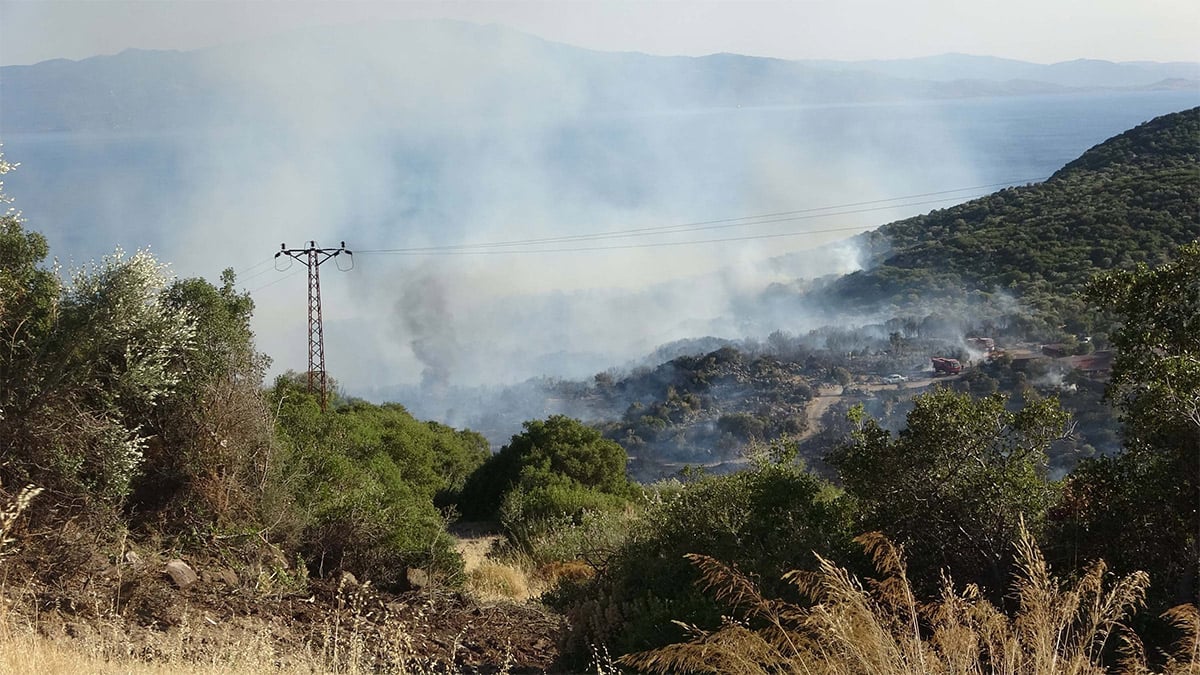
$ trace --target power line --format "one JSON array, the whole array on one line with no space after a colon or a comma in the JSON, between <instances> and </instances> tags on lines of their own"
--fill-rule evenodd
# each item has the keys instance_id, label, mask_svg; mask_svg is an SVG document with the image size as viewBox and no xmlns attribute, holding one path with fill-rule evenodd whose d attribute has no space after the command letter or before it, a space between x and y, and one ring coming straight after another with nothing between
<instances>
[{"instance_id":1,"label":"power line","mask_svg":"<svg viewBox=\"0 0 1200 675\"><path fill-rule=\"evenodd\" d=\"M235 270L235 275L240 276L245 274L260 267L262 267L270 263L275 259L271 258L266 258L266 259L242 269ZM256 276L264 272L259 272ZM270 271L269 269L264 271Z\"/></svg>"},{"instance_id":2,"label":"power line","mask_svg":"<svg viewBox=\"0 0 1200 675\"><path fill-rule=\"evenodd\" d=\"M256 278L260 277L264 275L273 271L280 271L282 270L277 270L272 267L267 267L253 274L251 274L240 279L244 283Z\"/></svg>"},{"instance_id":3,"label":"power line","mask_svg":"<svg viewBox=\"0 0 1200 675\"><path fill-rule=\"evenodd\" d=\"M673 246L773 238L842 231L871 229L872 225L852 226L818 230L802 230L785 233L765 234L723 238L668 242L645 242L634 244L561 248L516 248L516 242L503 242L471 245L467 244L424 247L359 250L361 254L426 255L483 255L595 251ZM959 198L955 197L879 207L766 219L740 223L717 225L706 225L664 232L641 232L626 234L584 235L555 237L528 241L524 246L544 246L552 244L621 239L666 234L677 234L729 228L772 224L817 218L851 215L875 211L953 201Z\"/></svg>"},{"instance_id":4,"label":"power line","mask_svg":"<svg viewBox=\"0 0 1200 675\"><path fill-rule=\"evenodd\" d=\"M670 247L782 238L870 229L861 225L799 230L789 232L664 242L645 242L594 246L544 247L553 244L563 244L664 235L773 224L820 218L850 215L975 198L986 194L958 194L952 197L892 204L887 203L918 198L968 192L1003 186L1012 186L1036 182L1043 179L1023 179L881 199L739 217L604 232L493 242L416 247L356 250L360 254L386 254L416 256L427 255L490 255L588 252ZM255 293L299 274L301 269L257 287L247 292ZM285 271L269 267L243 279L247 281L272 271ZM243 270L247 272L272 261L268 259Z\"/></svg>"},{"instance_id":5,"label":"power line","mask_svg":"<svg viewBox=\"0 0 1200 675\"><path fill-rule=\"evenodd\" d=\"M304 271L303 269L291 272L280 278L247 291L252 294L256 292L279 283L289 278L296 276Z\"/></svg>"},{"instance_id":6,"label":"power line","mask_svg":"<svg viewBox=\"0 0 1200 675\"><path fill-rule=\"evenodd\" d=\"M494 251L486 249L496 249L587 241L597 241L753 226L809 219L848 215L967 199L984 195L967 195L857 209L850 208L923 197L965 192L1000 186L1011 186L1035 181L1022 180L998 183L838 205L706 221L596 233L482 243L378 249L359 249L360 254L381 254L430 255L559 252L569 252L639 247L634 245L561 249L538 249L511 251ZM648 247L705 243L800 235L818 231L809 231L775 235L765 235L686 242L647 243L640 246ZM833 229L827 231L843 231L865 227Z\"/></svg>"}]
</instances>

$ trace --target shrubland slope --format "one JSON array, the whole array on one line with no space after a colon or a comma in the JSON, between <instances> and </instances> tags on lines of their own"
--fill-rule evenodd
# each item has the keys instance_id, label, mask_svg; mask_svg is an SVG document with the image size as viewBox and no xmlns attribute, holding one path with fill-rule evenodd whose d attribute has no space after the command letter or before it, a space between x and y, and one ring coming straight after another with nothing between
<instances>
[{"instance_id":1,"label":"shrubland slope","mask_svg":"<svg viewBox=\"0 0 1200 675\"><path fill-rule=\"evenodd\" d=\"M1154 119L1094 147L1041 183L1007 189L954 207L888 224L863 237L870 254L868 269L838 279L817 295L823 302L861 307L883 303L903 307L934 297L957 297L975 291L1012 293L1041 310L1059 307L1097 272L1164 261L1176 247L1200 237L1200 107Z\"/></svg>"}]
</instances>

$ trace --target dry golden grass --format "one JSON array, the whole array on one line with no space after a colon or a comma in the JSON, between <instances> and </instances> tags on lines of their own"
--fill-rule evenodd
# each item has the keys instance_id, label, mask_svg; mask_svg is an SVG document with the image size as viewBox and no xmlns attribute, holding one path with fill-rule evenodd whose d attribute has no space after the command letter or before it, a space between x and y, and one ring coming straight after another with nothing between
<instances>
[{"instance_id":1,"label":"dry golden grass","mask_svg":"<svg viewBox=\"0 0 1200 675\"><path fill-rule=\"evenodd\" d=\"M530 556L504 546L503 536L468 527L456 534L456 549L463 558L466 577L466 591L480 601L506 601L523 602L535 599L557 584L560 579L585 580L595 576L595 569L583 560L558 561L538 566Z\"/></svg>"},{"instance_id":2,"label":"dry golden grass","mask_svg":"<svg viewBox=\"0 0 1200 675\"><path fill-rule=\"evenodd\" d=\"M463 558L466 577L465 588L470 595L480 601L527 601L540 595L545 589L529 571L529 566L520 560L506 561L497 553L504 538L499 535L469 528L456 536L456 549Z\"/></svg>"},{"instance_id":3,"label":"dry golden grass","mask_svg":"<svg viewBox=\"0 0 1200 675\"><path fill-rule=\"evenodd\" d=\"M457 673L462 655L464 667L473 672L482 647L491 667L505 673L515 662L513 652L494 645L494 635L478 640L465 639L471 619L462 622L462 633L446 642L445 615L434 610L435 596L426 597L420 606L397 606L375 593L369 582L355 584L343 579L333 598L325 596L318 602L262 596L249 599L251 605L260 601L259 611L234 609L204 593L189 597L166 590L146 599L167 604L154 606L153 624L140 620L139 615L113 598L114 589L99 581L50 607L38 600L38 585L28 577L29 570L1 556L17 552L29 543L15 526L37 492L32 489L13 496L0 492L0 674L119 673L140 674L278 673L356 675L363 673ZM509 570L480 556L473 561L481 577L506 578L507 594L523 595L524 574L517 566ZM146 578L136 588L157 586Z\"/></svg>"},{"instance_id":4,"label":"dry golden grass","mask_svg":"<svg viewBox=\"0 0 1200 675\"><path fill-rule=\"evenodd\" d=\"M559 580L564 579L579 582L591 579L596 576L596 569L587 562L580 560L573 560L562 562L554 562L538 567L537 576L548 587L553 587Z\"/></svg>"},{"instance_id":5,"label":"dry golden grass","mask_svg":"<svg viewBox=\"0 0 1200 675\"><path fill-rule=\"evenodd\" d=\"M526 572L520 566L489 560L482 560L467 572L467 589L478 600L526 600L538 595L531 590L532 585Z\"/></svg>"},{"instance_id":6,"label":"dry golden grass","mask_svg":"<svg viewBox=\"0 0 1200 675\"><path fill-rule=\"evenodd\" d=\"M241 674L272 672L304 673L339 672L338 668L327 668L319 653L305 649L282 654L267 624L259 622L232 622L217 628L207 623L199 627L186 617L182 624L167 631L132 629L114 617L93 619L85 623L65 624L59 616L33 617L10 611L7 605L0 608L0 673L59 674L91 673L100 674L128 673L132 675L176 673L214 674L221 673Z\"/></svg>"},{"instance_id":7,"label":"dry golden grass","mask_svg":"<svg viewBox=\"0 0 1200 675\"><path fill-rule=\"evenodd\" d=\"M1026 533L1018 541L1019 571L1013 589L1020 608L1012 618L983 598L978 588L970 586L958 593L947 578L939 598L929 603L917 602L907 578L902 552L878 533L861 536L859 541L872 556L882 579L865 584L828 560L821 559L817 572L792 572L784 576L814 603L808 608L764 597L754 583L736 569L704 556L692 556L707 590L739 611L741 619L727 619L723 627L710 633L690 626L690 641L620 658L620 664L655 673L708 673L739 674L784 673L932 675L959 673L1030 675L1089 675L1112 672L1140 675L1150 673L1138 638L1120 623L1141 605L1149 579L1141 572L1111 581L1103 562L1092 566L1078 580L1068 584L1052 576L1038 548ZM1163 673L1200 673L1200 613L1194 605L1177 607L1166 615L1181 631L1181 638ZM1122 660L1113 670L1107 669L1100 656L1116 638Z\"/></svg>"},{"instance_id":8,"label":"dry golden grass","mask_svg":"<svg viewBox=\"0 0 1200 675\"><path fill-rule=\"evenodd\" d=\"M232 655L214 653L212 658L206 662L186 661L178 659L168 659L152 663L112 654L109 649L98 646L88 647L77 642L61 643L39 635L25 633L0 636L0 674L76 675L85 674L108 675L172 675L184 673L196 675L246 675L275 671L275 664L252 654ZM314 669L300 668L290 672L303 673L319 672Z\"/></svg>"}]
</instances>

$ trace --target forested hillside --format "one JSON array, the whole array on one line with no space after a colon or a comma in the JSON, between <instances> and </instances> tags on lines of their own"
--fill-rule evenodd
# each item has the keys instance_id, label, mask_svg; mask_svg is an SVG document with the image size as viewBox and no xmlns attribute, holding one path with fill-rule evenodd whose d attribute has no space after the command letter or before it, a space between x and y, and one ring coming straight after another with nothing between
<instances>
[{"instance_id":1,"label":"forested hillside","mask_svg":"<svg viewBox=\"0 0 1200 675\"><path fill-rule=\"evenodd\" d=\"M658 365L598 374L591 382L557 382L548 387L547 397L590 419L631 453L633 475L646 479L668 475L684 465L728 472L748 447L785 438L803 438L805 458L816 464L833 442L847 405L860 402L892 429L902 428L914 392L880 385L883 375L928 371L931 355L983 360L969 352L966 335L991 335L1009 346L1058 343L1066 354L1084 354L1104 348L1113 317L1090 306L1079 294L1096 273L1169 260L1179 246L1200 237L1200 108L1158 118L1094 147L1040 184L1010 189L948 209L886 225L862 237L870 253L868 269L835 280L800 297L796 312L807 302L824 304L831 325L796 336L778 330L766 340L695 340L668 361L667 349ZM1080 458L1112 453L1118 446L1112 412L1101 400L1103 383L1070 375L1075 366L1065 361L999 361L973 369L955 387L982 395L1000 390L1021 401L1027 389L1035 396L1070 392L1063 402L1081 422L1072 441L1055 444L1050 460L1059 472L1072 469ZM846 392L825 412L812 407L821 385ZM780 301L779 289L770 290L769 299Z\"/></svg>"},{"instance_id":2,"label":"forested hillside","mask_svg":"<svg viewBox=\"0 0 1200 675\"><path fill-rule=\"evenodd\" d=\"M936 297L962 297L974 291L1011 293L1043 311L1064 310L1064 299L1083 288L1094 273L1144 262L1152 264L1164 261L1176 247L1200 236L1200 108L1159 117L1098 145L1042 183L1007 189L954 207L885 225L863 237L871 255L866 269L836 281L819 296L827 302L858 307L882 303L905 307Z\"/></svg>"}]
</instances>

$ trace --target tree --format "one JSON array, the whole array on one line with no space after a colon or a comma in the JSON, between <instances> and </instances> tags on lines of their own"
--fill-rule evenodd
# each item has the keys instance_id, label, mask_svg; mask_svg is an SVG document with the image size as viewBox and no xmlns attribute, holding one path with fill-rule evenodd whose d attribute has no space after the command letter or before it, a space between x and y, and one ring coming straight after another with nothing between
<instances>
[{"instance_id":1,"label":"tree","mask_svg":"<svg viewBox=\"0 0 1200 675\"><path fill-rule=\"evenodd\" d=\"M120 508L140 468L148 437L143 428L156 406L170 396L186 375L180 360L193 346L194 325L187 309L164 303L161 293L168 281L165 267L144 251L127 257L122 251L77 270L69 283L63 284L54 273L37 267L48 251L40 235L25 233L17 217L8 215L0 231L0 270L0 325L4 332L4 357L0 364L0 412L4 417L2 436L9 453L4 477L21 483L34 482L64 496Z\"/></svg>"},{"instance_id":2,"label":"tree","mask_svg":"<svg viewBox=\"0 0 1200 675\"><path fill-rule=\"evenodd\" d=\"M189 314L195 338L173 367L186 374L169 397L157 404L143 426L149 437L141 472L134 485L130 509L140 519L154 519L178 531L259 529L281 520L280 508L286 509L287 500L266 494L273 490L282 491L276 478L282 448L275 442L273 422L262 397L261 382L270 359L256 351L250 323L254 305L248 294L236 292L233 270L223 272L220 287L198 278L173 281L161 294L164 305ZM263 511L269 503L273 513Z\"/></svg>"},{"instance_id":3,"label":"tree","mask_svg":"<svg viewBox=\"0 0 1200 675\"><path fill-rule=\"evenodd\" d=\"M571 418L556 414L544 421L536 420L524 422L524 432L513 436L510 442L475 471L467 480L458 502L462 513L468 518L487 519L495 517L507 494L516 489L529 490L554 485L568 485L605 494L623 496L629 493L630 485L624 469L629 458L624 449L615 442L604 438L599 431Z\"/></svg>"},{"instance_id":4,"label":"tree","mask_svg":"<svg viewBox=\"0 0 1200 675\"><path fill-rule=\"evenodd\" d=\"M1180 247L1177 259L1152 270L1142 264L1134 271L1118 271L1097 277L1089 288L1092 298L1121 316L1122 323L1108 338L1116 351L1108 396L1121 407L1130 444L1158 448L1174 447L1180 443L1194 451L1200 443L1200 242Z\"/></svg>"},{"instance_id":5,"label":"tree","mask_svg":"<svg viewBox=\"0 0 1200 675\"><path fill-rule=\"evenodd\" d=\"M858 426L850 442L833 451L826 459L836 468L848 494L858 500L862 530L879 529L907 549L915 582L928 589L935 586L941 569L948 567L957 579L979 583L984 588L1001 589L1006 586L1009 565L1022 518L1033 532L1038 530L1054 497L1054 487L1045 479L1049 443L1063 436L1068 419L1054 398L1034 402L1015 413L1006 409L1004 396L996 395L978 399L946 389L917 397L905 429L895 437L857 409L850 414Z\"/></svg>"},{"instance_id":6,"label":"tree","mask_svg":"<svg viewBox=\"0 0 1200 675\"><path fill-rule=\"evenodd\" d=\"M1156 610L1180 602L1200 602L1196 573L1200 565L1200 314L1200 243L1181 247L1175 260L1153 269L1143 265L1134 270L1109 273L1094 280L1089 289L1093 301L1121 316L1121 324L1109 337L1116 353L1107 394L1121 412L1125 451L1114 457L1087 461L1069 478L1058 513L1060 555L1082 560L1104 558L1118 571L1147 570L1153 583L1149 600Z\"/></svg>"},{"instance_id":7,"label":"tree","mask_svg":"<svg viewBox=\"0 0 1200 675\"><path fill-rule=\"evenodd\" d=\"M415 420L401 404L378 405L356 400L338 400L328 413L321 413L316 395L305 391L304 380L293 373L279 376L267 398L279 412L278 429L281 441L289 448L285 473L299 512L303 534L301 550L312 572L324 575L342 568L367 577L385 588L402 586L406 566L419 566L451 582L460 577L463 564L445 530L445 516L433 505L434 496L458 483L465 472L481 464L486 453L486 443L479 434Z\"/></svg>"}]
</instances>

